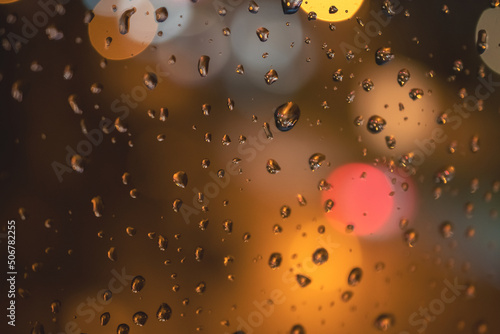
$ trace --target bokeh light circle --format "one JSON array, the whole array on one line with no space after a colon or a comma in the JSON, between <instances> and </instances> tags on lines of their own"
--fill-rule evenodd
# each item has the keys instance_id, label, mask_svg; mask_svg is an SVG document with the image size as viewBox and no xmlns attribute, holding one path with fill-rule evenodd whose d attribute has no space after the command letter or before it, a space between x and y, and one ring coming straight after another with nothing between
<instances>
[{"instance_id":1,"label":"bokeh light circle","mask_svg":"<svg viewBox=\"0 0 500 334\"><path fill-rule=\"evenodd\" d=\"M348 19L352 17L359 9L363 3L363 0L340 0L335 2L324 0L307 0L302 3L301 7L306 13L313 12L317 13L317 19L326 21L335 22L343 21ZM338 10L336 13L332 14L329 11L330 7L334 5Z\"/></svg>"},{"instance_id":2,"label":"bokeh light circle","mask_svg":"<svg viewBox=\"0 0 500 334\"><path fill-rule=\"evenodd\" d=\"M158 29L158 25L155 19L155 9L149 0L101 0L93 10L95 16L89 25L89 35L92 45L97 52L107 59L117 60L130 58L136 56L147 48L155 37ZM129 18L129 31L125 34L121 34L119 30L119 19L126 10L136 8L136 12ZM111 43L106 47L106 39L111 37ZM113 9L116 5L116 11Z\"/></svg>"},{"instance_id":3,"label":"bokeh light circle","mask_svg":"<svg viewBox=\"0 0 500 334\"><path fill-rule=\"evenodd\" d=\"M480 17L476 29L475 36L475 40L477 43L478 34L480 30L485 30L487 34L487 42L488 46L486 50L480 56L483 61L489 68L497 73L500 73L500 33L498 33L498 27L500 24L500 8L489 8L484 11Z\"/></svg>"}]
</instances>

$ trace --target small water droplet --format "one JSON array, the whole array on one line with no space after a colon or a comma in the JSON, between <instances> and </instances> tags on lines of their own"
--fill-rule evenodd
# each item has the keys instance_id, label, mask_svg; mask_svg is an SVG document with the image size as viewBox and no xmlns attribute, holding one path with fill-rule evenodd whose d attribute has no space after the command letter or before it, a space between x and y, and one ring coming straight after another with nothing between
<instances>
[{"instance_id":1,"label":"small water droplet","mask_svg":"<svg viewBox=\"0 0 500 334\"><path fill-rule=\"evenodd\" d=\"M147 88L151 90L155 89L158 83L158 80L156 74L151 72L148 72L144 74L143 79L144 84Z\"/></svg>"},{"instance_id":2,"label":"small water droplet","mask_svg":"<svg viewBox=\"0 0 500 334\"><path fill-rule=\"evenodd\" d=\"M300 115L300 109L296 103L292 102L288 102L283 104L276 108L274 114L275 124L278 130L283 132L291 130L295 125L299 119Z\"/></svg>"},{"instance_id":3,"label":"small water droplet","mask_svg":"<svg viewBox=\"0 0 500 334\"><path fill-rule=\"evenodd\" d=\"M261 42L265 42L268 40L269 36L269 31L268 29L264 27L261 27L256 30L256 33L258 37Z\"/></svg>"},{"instance_id":4,"label":"small water droplet","mask_svg":"<svg viewBox=\"0 0 500 334\"><path fill-rule=\"evenodd\" d=\"M482 29L478 31L477 42L477 50L479 54L481 54L485 52L488 46L487 41L487 34L486 30Z\"/></svg>"},{"instance_id":5,"label":"small water droplet","mask_svg":"<svg viewBox=\"0 0 500 334\"><path fill-rule=\"evenodd\" d=\"M326 158L326 156L320 153L315 153L309 157L309 166L310 168L313 172L317 170L321 167L323 163Z\"/></svg>"},{"instance_id":6,"label":"small water droplet","mask_svg":"<svg viewBox=\"0 0 500 334\"><path fill-rule=\"evenodd\" d=\"M265 81L269 86L278 80L278 74L274 69L270 69L265 75Z\"/></svg>"},{"instance_id":7,"label":"small water droplet","mask_svg":"<svg viewBox=\"0 0 500 334\"><path fill-rule=\"evenodd\" d=\"M165 7L161 7L157 9L156 8L155 15L156 21L160 23L165 21L168 17L168 12L166 8Z\"/></svg>"},{"instance_id":8,"label":"small water droplet","mask_svg":"<svg viewBox=\"0 0 500 334\"><path fill-rule=\"evenodd\" d=\"M416 88L414 88L410 90L409 95L411 99L415 101L415 100L420 99L423 97L424 93L422 89Z\"/></svg>"},{"instance_id":9,"label":"small water droplet","mask_svg":"<svg viewBox=\"0 0 500 334\"><path fill-rule=\"evenodd\" d=\"M325 263L328 260L329 256L328 251L324 248L319 248L313 253L312 257L312 261L317 265L321 265Z\"/></svg>"},{"instance_id":10,"label":"small water droplet","mask_svg":"<svg viewBox=\"0 0 500 334\"><path fill-rule=\"evenodd\" d=\"M119 32L122 34L126 34L129 32L130 24L130 19L132 15L136 12L136 8L134 7L132 8L124 11L119 20Z\"/></svg>"},{"instance_id":11,"label":"small water droplet","mask_svg":"<svg viewBox=\"0 0 500 334\"><path fill-rule=\"evenodd\" d=\"M107 325L111 317L110 318L110 313L108 312L104 312L106 313L101 314L100 319L100 325L103 326Z\"/></svg>"},{"instance_id":12,"label":"small water droplet","mask_svg":"<svg viewBox=\"0 0 500 334\"><path fill-rule=\"evenodd\" d=\"M291 208L289 206L285 205L283 205L280 209L280 214L282 218L288 218L290 216L291 212Z\"/></svg>"},{"instance_id":13,"label":"small water droplet","mask_svg":"<svg viewBox=\"0 0 500 334\"><path fill-rule=\"evenodd\" d=\"M156 313L157 319L162 322L166 321L170 319L172 314L172 310L170 306L168 304L164 303L162 303L159 307Z\"/></svg>"},{"instance_id":14,"label":"small water droplet","mask_svg":"<svg viewBox=\"0 0 500 334\"><path fill-rule=\"evenodd\" d=\"M173 174L173 181L177 186L181 188L185 188L187 186L188 180L187 174L183 171L179 171Z\"/></svg>"},{"instance_id":15,"label":"small water droplet","mask_svg":"<svg viewBox=\"0 0 500 334\"><path fill-rule=\"evenodd\" d=\"M451 223L447 221L444 221L440 226L440 231L441 235L445 238L451 238L453 235L453 227Z\"/></svg>"},{"instance_id":16,"label":"small water droplet","mask_svg":"<svg viewBox=\"0 0 500 334\"><path fill-rule=\"evenodd\" d=\"M254 1L252 1L254 0L250 1L248 8L249 12L254 14L258 13L259 9L259 5Z\"/></svg>"},{"instance_id":17,"label":"small water droplet","mask_svg":"<svg viewBox=\"0 0 500 334\"><path fill-rule=\"evenodd\" d=\"M375 60L377 65L381 65L385 64L394 59L394 55L390 47L381 47L376 51L375 56Z\"/></svg>"},{"instance_id":18,"label":"small water droplet","mask_svg":"<svg viewBox=\"0 0 500 334\"><path fill-rule=\"evenodd\" d=\"M137 293L141 291L144 287L146 282L145 278L139 275L133 278L131 284L131 290L133 293Z\"/></svg>"},{"instance_id":19,"label":"small water droplet","mask_svg":"<svg viewBox=\"0 0 500 334\"><path fill-rule=\"evenodd\" d=\"M384 128L386 124L386 120L381 117L377 115L375 115L370 117L368 121L367 126L368 131L374 134L380 133Z\"/></svg>"},{"instance_id":20,"label":"small water droplet","mask_svg":"<svg viewBox=\"0 0 500 334\"><path fill-rule=\"evenodd\" d=\"M296 279L300 287L305 287L311 283L311 279L305 275L297 274L296 277Z\"/></svg>"},{"instance_id":21,"label":"small water droplet","mask_svg":"<svg viewBox=\"0 0 500 334\"><path fill-rule=\"evenodd\" d=\"M293 14L297 12L299 10L302 3L302 0L281 0L282 6L282 7L284 14Z\"/></svg>"},{"instance_id":22,"label":"small water droplet","mask_svg":"<svg viewBox=\"0 0 500 334\"><path fill-rule=\"evenodd\" d=\"M148 318L147 314L143 312L139 311L140 312L136 312L133 316L133 321L136 325L140 326L144 326L145 325Z\"/></svg>"},{"instance_id":23,"label":"small water droplet","mask_svg":"<svg viewBox=\"0 0 500 334\"><path fill-rule=\"evenodd\" d=\"M363 274L362 269L358 267L354 268L353 268L349 274L348 277L347 281L350 286L357 286L360 282L362 278Z\"/></svg>"},{"instance_id":24,"label":"small water droplet","mask_svg":"<svg viewBox=\"0 0 500 334\"><path fill-rule=\"evenodd\" d=\"M454 178L455 174L455 169L453 166L449 166L444 169L436 173L435 180L436 183L441 183L446 184L452 180Z\"/></svg>"},{"instance_id":25,"label":"small water droplet","mask_svg":"<svg viewBox=\"0 0 500 334\"><path fill-rule=\"evenodd\" d=\"M385 137L386 144L389 149L394 149L396 145L396 140L394 136L392 135Z\"/></svg>"},{"instance_id":26,"label":"small water droplet","mask_svg":"<svg viewBox=\"0 0 500 334\"><path fill-rule=\"evenodd\" d=\"M268 263L270 268L272 269L276 269L277 268L281 265L282 259L282 255L279 253L272 253L270 256Z\"/></svg>"},{"instance_id":27,"label":"small water droplet","mask_svg":"<svg viewBox=\"0 0 500 334\"><path fill-rule=\"evenodd\" d=\"M371 79L367 78L369 79L365 79L362 83L362 88L366 91L368 92L372 90L374 86L374 85Z\"/></svg>"},{"instance_id":28,"label":"small water droplet","mask_svg":"<svg viewBox=\"0 0 500 334\"><path fill-rule=\"evenodd\" d=\"M403 234L404 238L405 243L406 242L409 247L414 247L418 239L418 233L413 229L409 229Z\"/></svg>"},{"instance_id":29,"label":"small water droplet","mask_svg":"<svg viewBox=\"0 0 500 334\"><path fill-rule=\"evenodd\" d=\"M209 67L210 57L206 55L202 55L199 59L198 64L198 71L201 77L206 77L208 74Z\"/></svg>"},{"instance_id":30,"label":"small water droplet","mask_svg":"<svg viewBox=\"0 0 500 334\"><path fill-rule=\"evenodd\" d=\"M375 320L374 324L375 328L381 331L387 331L394 326L395 321L393 316L389 314L380 314Z\"/></svg>"},{"instance_id":31,"label":"small water droplet","mask_svg":"<svg viewBox=\"0 0 500 334\"><path fill-rule=\"evenodd\" d=\"M276 174L280 172L281 171L281 167L279 165L275 160L271 159L270 159L267 161L266 168L268 172L268 173L272 174Z\"/></svg>"}]
</instances>

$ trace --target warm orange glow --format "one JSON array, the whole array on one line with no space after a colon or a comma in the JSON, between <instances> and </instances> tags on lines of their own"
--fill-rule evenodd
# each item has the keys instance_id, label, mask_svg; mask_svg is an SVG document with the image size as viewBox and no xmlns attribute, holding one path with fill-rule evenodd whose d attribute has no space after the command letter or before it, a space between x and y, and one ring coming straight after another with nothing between
<instances>
[{"instance_id":1,"label":"warm orange glow","mask_svg":"<svg viewBox=\"0 0 500 334\"><path fill-rule=\"evenodd\" d=\"M303 2L301 8L307 12L305 13L314 12L317 14L317 19L327 21L333 22L337 22L346 20L350 18L358 11L362 4L364 0L356 0L352 1L344 0L335 1L335 2L323 0L308 0ZM336 13L332 14L329 11L330 7L334 5L338 10Z\"/></svg>"},{"instance_id":2,"label":"warm orange glow","mask_svg":"<svg viewBox=\"0 0 500 334\"><path fill-rule=\"evenodd\" d=\"M106 0L102 0L96 6L93 11L95 16L89 25L89 36L94 49L107 59L119 60L134 57L146 49L151 43L157 32L157 24L155 20L155 10L150 1L125 1L118 2ZM128 9L136 8L135 13L129 18L129 31L125 34L121 34L119 30L119 24L120 16ZM113 5L116 5L116 11L113 11Z\"/></svg>"},{"instance_id":3,"label":"warm orange glow","mask_svg":"<svg viewBox=\"0 0 500 334\"><path fill-rule=\"evenodd\" d=\"M19 1L20 0L0 0L0 4L7 4Z\"/></svg>"}]
</instances>

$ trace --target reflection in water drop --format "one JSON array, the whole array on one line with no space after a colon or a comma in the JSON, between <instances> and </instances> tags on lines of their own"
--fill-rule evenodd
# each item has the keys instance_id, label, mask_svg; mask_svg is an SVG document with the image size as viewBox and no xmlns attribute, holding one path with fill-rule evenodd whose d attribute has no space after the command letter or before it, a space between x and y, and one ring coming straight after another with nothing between
<instances>
[{"instance_id":1,"label":"reflection in water drop","mask_svg":"<svg viewBox=\"0 0 500 334\"><path fill-rule=\"evenodd\" d=\"M298 120L300 116L300 110L297 104L293 102L288 102L283 104L276 108L274 115L275 123L278 130L283 131L289 131L294 127Z\"/></svg>"},{"instance_id":2,"label":"reflection in water drop","mask_svg":"<svg viewBox=\"0 0 500 334\"><path fill-rule=\"evenodd\" d=\"M129 9L123 12L124 13L120 16L119 23L119 32L123 35L128 33L129 31L130 23L130 19L133 14L136 13L136 8L134 7L131 9Z\"/></svg>"},{"instance_id":3,"label":"reflection in water drop","mask_svg":"<svg viewBox=\"0 0 500 334\"><path fill-rule=\"evenodd\" d=\"M206 55L202 55L199 60L198 63L198 71L201 77L206 77L208 74L209 67L210 57Z\"/></svg>"}]
</instances>

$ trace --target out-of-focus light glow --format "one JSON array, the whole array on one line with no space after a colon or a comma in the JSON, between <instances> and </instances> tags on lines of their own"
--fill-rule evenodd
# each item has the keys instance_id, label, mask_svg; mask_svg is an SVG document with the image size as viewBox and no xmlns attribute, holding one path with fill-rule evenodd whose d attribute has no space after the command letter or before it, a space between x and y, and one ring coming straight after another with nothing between
<instances>
[{"instance_id":1,"label":"out-of-focus light glow","mask_svg":"<svg viewBox=\"0 0 500 334\"><path fill-rule=\"evenodd\" d=\"M350 225L354 226L353 234L360 236L369 235L382 229L391 216L395 207L395 200L391 193L393 190L390 180L383 172L375 167L366 164L358 163L350 163L342 166L334 170L327 180L333 187L332 190L324 192L322 198L324 204L327 199L334 200L334 205L330 212L324 214L335 227L344 230Z\"/></svg>"},{"instance_id":2,"label":"out-of-focus light glow","mask_svg":"<svg viewBox=\"0 0 500 334\"><path fill-rule=\"evenodd\" d=\"M0 0L0 4L7 4L19 1L20 0Z\"/></svg>"},{"instance_id":3,"label":"out-of-focus light glow","mask_svg":"<svg viewBox=\"0 0 500 334\"><path fill-rule=\"evenodd\" d=\"M306 13L315 12L317 15L317 19L332 22L337 22L346 20L352 17L359 9L363 3L363 0L339 0L334 2L326 0L307 0L302 3L301 7ZM330 8L334 5L338 10L336 13L330 13Z\"/></svg>"},{"instance_id":4,"label":"out-of-focus light glow","mask_svg":"<svg viewBox=\"0 0 500 334\"><path fill-rule=\"evenodd\" d=\"M500 23L500 8L489 8L484 11L480 17L476 29L475 35L476 43L478 38L478 34L480 30L485 30L487 34L487 44L488 46L484 52L480 56L483 61L489 68L497 73L500 73L500 51L498 47L500 44L500 33L498 33L498 27Z\"/></svg>"},{"instance_id":5,"label":"out-of-focus light glow","mask_svg":"<svg viewBox=\"0 0 500 334\"><path fill-rule=\"evenodd\" d=\"M230 40L236 64L243 64L245 71L245 80L249 80L254 86L265 89L266 93L292 93L298 89L307 82L307 77L313 72L311 68L314 64L308 67L301 66L291 69L290 64L302 55L305 63L307 55L303 51L303 43L296 41L296 36L303 36L303 29L299 17L294 15L284 16L279 2L259 2L260 9L258 15L249 15L247 6L240 6L236 11L230 24L231 32ZM270 86L265 83L264 76L271 68L277 71L279 80ZM258 37L256 31L260 26L269 30L269 37L267 41L261 42ZM235 70L228 72L235 79Z\"/></svg>"},{"instance_id":6,"label":"out-of-focus light glow","mask_svg":"<svg viewBox=\"0 0 500 334\"><path fill-rule=\"evenodd\" d=\"M95 16L89 25L89 34L91 42L96 51L106 58L116 60L131 58L139 54L149 46L156 34L158 29L158 25L155 19L155 10L150 1L146 0L102 0L97 4L93 10ZM136 12L129 18L129 31L125 34L121 34L119 30L119 21L122 14L127 10L136 8Z\"/></svg>"}]
</instances>

